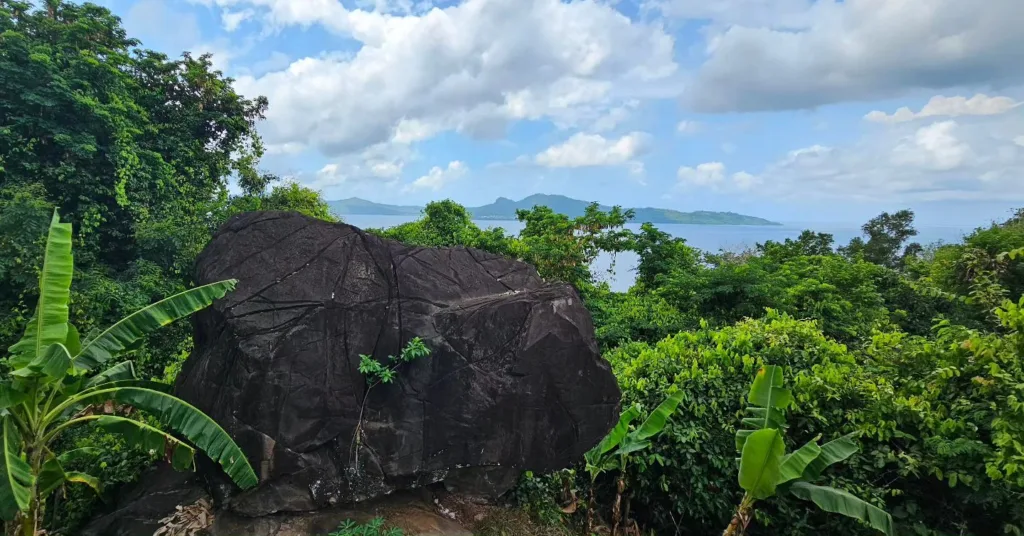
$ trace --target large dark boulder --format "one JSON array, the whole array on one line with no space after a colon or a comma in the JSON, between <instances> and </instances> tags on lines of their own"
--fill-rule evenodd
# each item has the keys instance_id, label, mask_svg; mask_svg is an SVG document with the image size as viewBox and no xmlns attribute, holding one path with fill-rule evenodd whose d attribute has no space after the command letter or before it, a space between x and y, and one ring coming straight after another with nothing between
<instances>
[{"instance_id":1,"label":"large dark boulder","mask_svg":"<svg viewBox=\"0 0 1024 536\"><path fill-rule=\"evenodd\" d=\"M467 494L494 495L507 489L522 470L545 471L568 466L603 437L617 419L620 394L613 375L596 347L591 319L576 291L570 285L545 283L528 264L467 248L416 248L381 239L346 224L332 224L292 213L266 212L238 215L225 224L197 261L197 284L235 277L238 289L195 317L195 349L178 378L177 393L216 419L239 442L261 479L259 488L229 497L230 510L248 516L315 510L340 502L361 501L402 489L447 481L452 488ZM364 403L368 383L357 369L361 353L386 361L414 337L423 338L432 355L402 366L394 383L375 386ZM231 495L229 485L213 491L219 501ZM358 448L352 438L360 419L363 433Z\"/></svg>"}]
</instances>

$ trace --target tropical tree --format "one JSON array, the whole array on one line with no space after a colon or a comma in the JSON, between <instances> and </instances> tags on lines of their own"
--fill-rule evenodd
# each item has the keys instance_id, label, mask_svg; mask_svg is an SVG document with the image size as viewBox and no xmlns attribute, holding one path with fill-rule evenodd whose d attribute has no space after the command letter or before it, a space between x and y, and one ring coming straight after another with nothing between
<instances>
[{"instance_id":1,"label":"tropical tree","mask_svg":"<svg viewBox=\"0 0 1024 536\"><path fill-rule=\"evenodd\" d=\"M901 210L891 214L885 212L870 220L862 226L862 231L868 239L856 238L852 239L848 246L840 248L840 252L852 258L862 258L866 261L892 268L896 268L900 266L905 258L912 256L923 249L919 244L913 243L903 248L906 241L919 233L913 226L914 214L911 210Z\"/></svg>"},{"instance_id":2,"label":"tropical tree","mask_svg":"<svg viewBox=\"0 0 1024 536\"><path fill-rule=\"evenodd\" d=\"M616 498L613 505L612 524L612 535L616 535L623 517L622 498L626 488L626 471L631 454L644 450L651 445L651 439L661 433L683 398L684 391L675 391L666 398L644 421L638 428L630 431L630 424L642 414L639 404L634 404L620 414L619 421L609 434L597 445L585 453L586 469L590 476L590 504L588 508L587 527L590 532L593 527L593 510L596 504L594 490L597 478L606 471L619 470L619 476L616 482Z\"/></svg>"},{"instance_id":3,"label":"tropical tree","mask_svg":"<svg viewBox=\"0 0 1024 536\"><path fill-rule=\"evenodd\" d=\"M893 534L891 516L883 510L842 490L813 484L827 467L845 460L857 452L858 447L850 434L819 446L816 439L810 441L794 452L786 454L783 436L785 428L785 410L794 401L791 392L783 387L783 372L781 367L768 365L759 370L751 387L741 429L736 432L736 447L741 454L738 476L739 483L745 494L733 518L722 536L736 536L744 534L753 516L753 507L756 501L770 498L781 492L789 493L800 499L810 501L826 512L838 513L860 520L889 536Z\"/></svg>"},{"instance_id":4,"label":"tropical tree","mask_svg":"<svg viewBox=\"0 0 1024 536\"><path fill-rule=\"evenodd\" d=\"M233 289L236 281L228 280L201 286L159 301L84 339L68 320L71 284L74 270L71 223L62 223L56 210L50 223L39 280L39 297L35 312L25 328L22 338L9 348L5 363L8 370L0 385L0 519L19 523L22 536L35 536L47 496L67 483L81 483L99 490L101 483L95 476L64 469L70 461L99 454L93 449L77 449L64 452L54 452L61 433L79 425L94 424L152 453L161 453L178 469L192 468L196 447L206 452L241 488L253 488L259 481L248 461L229 435L203 412L167 392L168 385L136 379L131 360L108 365L141 342L144 335L203 308ZM156 419L157 425L124 408L143 410ZM159 428L160 424L183 435L192 445Z\"/></svg>"}]
</instances>

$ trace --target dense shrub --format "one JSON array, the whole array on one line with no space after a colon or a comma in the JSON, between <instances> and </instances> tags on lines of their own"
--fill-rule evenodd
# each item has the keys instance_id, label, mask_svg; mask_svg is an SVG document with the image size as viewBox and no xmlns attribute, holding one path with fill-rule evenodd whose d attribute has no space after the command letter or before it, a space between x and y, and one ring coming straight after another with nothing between
<instances>
[{"instance_id":1,"label":"dense shrub","mask_svg":"<svg viewBox=\"0 0 1024 536\"><path fill-rule=\"evenodd\" d=\"M982 536L1020 529L1022 514L1019 499L1024 478L1021 439L1024 434L1024 372L1021 368L1024 318L1016 304L1000 312L1010 337L987 335L952 326L943 327L934 340L895 332L877 334L862 355L826 338L814 324L771 311L764 320L748 320L731 327L684 332L654 344L629 343L608 353L627 401L654 405L674 383L687 393L679 414L650 451L641 456L632 480L635 512L655 530L670 532L685 526L684 534L709 534L726 523L740 495L734 479L735 455L733 436L748 378L762 364L781 365L792 378L796 403L790 414L788 439L797 446L821 433L823 440L859 430L862 450L832 476L831 484L889 508L897 519L899 534ZM760 533L786 535L809 534L827 530L830 534L860 534L863 528L849 523L839 524L795 501L782 500L759 513Z\"/></svg>"},{"instance_id":2,"label":"dense shrub","mask_svg":"<svg viewBox=\"0 0 1024 536\"><path fill-rule=\"evenodd\" d=\"M665 397L670 385L678 385L686 394L676 416L650 450L638 457L631 479L634 509L639 518L658 533L675 533L679 526L684 534L711 534L727 525L741 494L735 479L735 429L751 377L763 363L784 366L797 399L789 419L792 428L788 439L798 446L820 433L826 441L855 429L857 412L873 405L877 392L845 347L825 338L813 322L798 321L786 315L771 312L766 320L750 320L719 330L704 327L696 331L680 333L654 344L630 343L608 353L627 403L639 402L651 408ZM765 508L759 515L759 525L776 528L779 534L803 534L822 519L802 505L780 500L775 508ZM862 498L878 500L882 494L877 489L857 490ZM840 478L837 487L853 488Z\"/></svg>"}]
</instances>

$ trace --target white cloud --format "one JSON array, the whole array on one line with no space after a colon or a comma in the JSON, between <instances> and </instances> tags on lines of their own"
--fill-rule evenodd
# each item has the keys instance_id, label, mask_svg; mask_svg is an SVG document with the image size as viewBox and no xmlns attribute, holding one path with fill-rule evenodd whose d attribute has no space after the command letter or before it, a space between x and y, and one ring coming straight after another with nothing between
<instances>
[{"instance_id":1,"label":"white cloud","mask_svg":"<svg viewBox=\"0 0 1024 536\"><path fill-rule=\"evenodd\" d=\"M903 139L892 151L892 163L896 165L911 166L929 170L942 171L952 170L963 166L973 155L969 145L957 138L956 131L958 124L951 120L936 123L919 128L914 134Z\"/></svg>"},{"instance_id":2,"label":"white cloud","mask_svg":"<svg viewBox=\"0 0 1024 536\"><path fill-rule=\"evenodd\" d=\"M758 186L763 182L761 178L741 170L740 172L733 174L733 181L737 189L745 191L753 189Z\"/></svg>"},{"instance_id":3,"label":"white cloud","mask_svg":"<svg viewBox=\"0 0 1024 536\"><path fill-rule=\"evenodd\" d=\"M726 172L726 166L721 162L706 162L693 167L682 166L677 170L677 179L676 190L683 190L691 188L705 188L714 191L746 191L754 188L761 183L761 178L741 170L729 176Z\"/></svg>"},{"instance_id":4,"label":"white cloud","mask_svg":"<svg viewBox=\"0 0 1024 536\"><path fill-rule=\"evenodd\" d=\"M325 165L308 181L313 188L324 190L328 197L335 194L334 189L341 187L348 189L365 186L378 187L382 185L395 186L407 162L414 157L407 145L392 143L382 143L367 148L359 153L340 156L330 163ZM286 143L283 147L290 147Z\"/></svg>"},{"instance_id":5,"label":"white cloud","mask_svg":"<svg viewBox=\"0 0 1024 536\"><path fill-rule=\"evenodd\" d=\"M646 152L650 135L640 132L632 132L617 139L608 139L600 135L577 133L561 144L552 146L535 156L535 163L546 167L571 168L597 166L611 166L629 163Z\"/></svg>"},{"instance_id":6,"label":"white cloud","mask_svg":"<svg viewBox=\"0 0 1024 536\"><path fill-rule=\"evenodd\" d=\"M403 192L430 189L428 190L437 191L443 188L452 182L461 178L467 173L468 168L462 161L451 161L446 168L435 166L425 175L418 178L414 181L403 188Z\"/></svg>"},{"instance_id":7,"label":"white cloud","mask_svg":"<svg viewBox=\"0 0 1024 536\"><path fill-rule=\"evenodd\" d=\"M233 32L244 22L254 16L254 11L250 9L245 9L238 11L232 11L226 10L221 14L222 25L226 32Z\"/></svg>"},{"instance_id":8,"label":"white cloud","mask_svg":"<svg viewBox=\"0 0 1024 536\"><path fill-rule=\"evenodd\" d=\"M1014 138L1014 140L1015 144L1019 146L1024 147L1024 135L1022 135Z\"/></svg>"},{"instance_id":9,"label":"white cloud","mask_svg":"<svg viewBox=\"0 0 1024 536\"><path fill-rule=\"evenodd\" d=\"M690 167L681 167L678 169L677 176L680 182L700 186L709 186L720 183L724 180L725 174L725 165L719 161L699 164L696 168Z\"/></svg>"},{"instance_id":10,"label":"white cloud","mask_svg":"<svg viewBox=\"0 0 1024 536\"><path fill-rule=\"evenodd\" d=\"M938 96L932 97L920 112L914 112L907 107L901 107L891 115L881 111L873 111L864 116L869 121L889 124L907 122L917 119L940 116L954 117L965 116L984 116L1004 114L1021 105L1009 97L1000 96L992 97L979 93L969 99L961 96L950 97Z\"/></svg>"},{"instance_id":11,"label":"white cloud","mask_svg":"<svg viewBox=\"0 0 1024 536\"><path fill-rule=\"evenodd\" d=\"M697 133L703 129L703 125L696 121L688 120L684 120L679 122L676 129L678 133L688 135Z\"/></svg>"},{"instance_id":12,"label":"white cloud","mask_svg":"<svg viewBox=\"0 0 1024 536\"><path fill-rule=\"evenodd\" d=\"M762 182L758 192L768 196L805 202L818 199L870 202L881 200L904 203L944 200L982 200L1015 201L1024 199L1024 143L1018 143L1013 136L1021 127L1018 117L1002 116L1001 120L988 121L984 124L962 123L951 120L939 121L917 127L906 124L897 124L883 132L872 133L852 145L840 147L812 146L792 151L759 173Z\"/></svg>"},{"instance_id":13,"label":"white cloud","mask_svg":"<svg viewBox=\"0 0 1024 536\"><path fill-rule=\"evenodd\" d=\"M450 129L481 138L503 137L507 122L525 119L550 119L562 127L596 126L596 130L612 128L629 109L633 91L646 91L650 84L674 74L674 40L658 25L635 22L601 1L585 0L568 3L557 0L472 0L419 15L396 16L347 9L334 0L206 0L233 9L249 5L268 26L321 24L328 30L363 43L356 53L295 60L284 70L259 76L239 76L235 86L244 95L266 95L271 103L261 130L268 144L305 143L332 157L391 140L406 142L424 139Z\"/></svg>"},{"instance_id":14,"label":"white cloud","mask_svg":"<svg viewBox=\"0 0 1024 536\"><path fill-rule=\"evenodd\" d=\"M793 1L719 0L707 4L719 7L718 12L703 14L712 18L714 23L707 27L706 62L700 67L683 100L693 108L707 112L800 109L838 102L896 96L909 90L980 86L1003 87L1024 82L1024 31L1024 13L1019 0L987 0L981 9L977 3L955 0L820 0L814 3ZM740 16L741 11L757 4L764 8L752 17ZM698 6L697 0L681 0L667 3ZM768 10L780 5L787 7L775 15Z\"/></svg>"},{"instance_id":15,"label":"white cloud","mask_svg":"<svg viewBox=\"0 0 1024 536\"><path fill-rule=\"evenodd\" d=\"M604 115L598 118L592 123L591 130L598 132L602 132L614 129L616 127L630 118L632 114L639 105L639 100L632 99L619 106L612 108Z\"/></svg>"}]
</instances>

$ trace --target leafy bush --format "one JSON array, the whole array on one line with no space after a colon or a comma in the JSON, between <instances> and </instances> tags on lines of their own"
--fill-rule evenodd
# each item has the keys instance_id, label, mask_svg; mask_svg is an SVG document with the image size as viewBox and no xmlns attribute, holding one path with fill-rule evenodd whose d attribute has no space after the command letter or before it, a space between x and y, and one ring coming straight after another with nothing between
<instances>
[{"instance_id":1,"label":"leafy bush","mask_svg":"<svg viewBox=\"0 0 1024 536\"><path fill-rule=\"evenodd\" d=\"M161 385L137 380L130 360L111 364L147 334L209 305L236 286L233 280L218 282L182 292L134 313L103 330L95 331L82 338L74 325L69 322L71 287L74 271L71 224L61 222L55 210L50 226L39 274L37 306L19 341L10 347L3 362L8 371L0 385L0 432L4 444L0 465L0 518L7 522L16 522L23 536L34 536L50 495L69 484L83 484L99 491L103 483L93 475L70 469L82 459L93 459L102 452L89 447L61 451L58 447L62 432L77 426L94 425L152 453L162 453L178 470L191 467L196 448L200 448L221 464L229 477L244 489L256 485L257 477L234 441L206 415L168 393ZM161 426L177 431L194 443L195 447L134 415L134 409L148 410Z\"/></svg>"},{"instance_id":2,"label":"leafy bush","mask_svg":"<svg viewBox=\"0 0 1024 536\"><path fill-rule=\"evenodd\" d=\"M845 490L893 513L898 534L979 536L1020 530L1022 511L1017 506L1021 490L1022 393L1021 353L1024 348L1022 304L1008 304L998 313L1009 336L988 334L945 323L933 339L894 332L876 334L862 354L824 337L814 324L771 311L764 320L748 320L731 327L684 332L654 344L630 343L607 353L617 375L626 402L657 403L673 384L685 392L678 419L671 421L662 435L636 462L632 477L636 515L660 533L682 525L704 534L725 525L740 497L734 483L735 457L733 437L748 378L763 364L780 365L793 380L794 404L790 412L787 444L792 449L820 435L824 442L854 432L861 434L861 451L830 475L826 484ZM861 534L859 526L836 523L784 497L758 513L757 522L772 534L797 536L827 530L832 534Z\"/></svg>"},{"instance_id":3,"label":"leafy bush","mask_svg":"<svg viewBox=\"0 0 1024 536\"><path fill-rule=\"evenodd\" d=\"M673 533L679 526L699 534L709 534L726 526L741 495L735 481L735 427L752 374L766 363L782 366L793 379L795 403L790 415L791 433L788 439L799 445L821 434L824 442L856 430L856 412L872 404L877 388L870 383L845 347L824 337L813 322L800 321L772 311L765 320L750 320L717 331L708 327L692 332L683 332L652 345L645 343L629 343L606 354L614 369L623 392L624 403L639 402L652 407L663 399L674 384L684 393L678 418L671 420L660 437L634 463L635 471L629 476L635 493L633 503L637 517L658 533ZM787 498L758 513L759 524L778 527L778 534L806 534L809 526L825 527L829 521ZM858 495L875 501L883 494L873 487L866 493L857 489ZM841 479L832 485L849 489Z\"/></svg>"},{"instance_id":4,"label":"leafy bush","mask_svg":"<svg viewBox=\"0 0 1024 536\"><path fill-rule=\"evenodd\" d=\"M385 521L378 517L365 524L360 525L350 520L341 523L338 528L326 536L403 536L404 532L401 529L392 527L385 527Z\"/></svg>"},{"instance_id":5,"label":"leafy bush","mask_svg":"<svg viewBox=\"0 0 1024 536\"><path fill-rule=\"evenodd\" d=\"M816 437L787 455L784 439L786 432L786 411L793 402L792 392L784 387L784 375L780 366L766 365L757 372L749 393L742 423L736 433L736 445L739 452L738 483L745 492L737 511L724 534L728 536L740 536L746 533L755 503L786 493L815 504L824 511L837 513L856 519L889 536L893 535L892 517L883 510L841 490L814 484L828 467L845 460L857 452L859 447L851 434L819 445Z\"/></svg>"}]
</instances>

